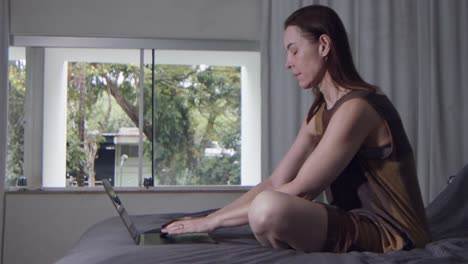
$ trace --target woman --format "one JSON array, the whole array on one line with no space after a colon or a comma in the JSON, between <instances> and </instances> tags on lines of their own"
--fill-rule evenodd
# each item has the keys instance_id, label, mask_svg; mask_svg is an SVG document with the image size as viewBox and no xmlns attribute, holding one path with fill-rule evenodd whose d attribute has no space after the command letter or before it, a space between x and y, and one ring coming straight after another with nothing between
<instances>
[{"instance_id":1,"label":"woman","mask_svg":"<svg viewBox=\"0 0 468 264\"><path fill-rule=\"evenodd\" d=\"M362 251L385 252L424 246L430 239L418 183L412 150L398 114L389 100L378 88L363 81L354 66L345 29L338 15L331 9L325 6L313 5L298 9L285 20L284 44L287 54L286 66L295 76L300 86L305 89L312 88L316 96L308 115L304 121L295 141L271 176L232 203L206 217L193 219L181 219L166 226L163 231L170 233L207 232L222 227L250 224L257 239L263 245L278 248L291 248L307 252L322 251L335 252ZM326 191L328 205L308 200L318 196L322 191Z\"/></svg>"}]
</instances>

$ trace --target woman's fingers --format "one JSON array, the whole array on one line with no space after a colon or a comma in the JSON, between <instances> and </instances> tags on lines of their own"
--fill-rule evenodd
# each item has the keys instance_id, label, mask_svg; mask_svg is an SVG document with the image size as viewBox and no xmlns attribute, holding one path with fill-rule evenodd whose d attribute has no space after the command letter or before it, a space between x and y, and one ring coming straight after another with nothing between
<instances>
[{"instance_id":1,"label":"woman's fingers","mask_svg":"<svg viewBox=\"0 0 468 264\"><path fill-rule=\"evenodd\" d=\"M190 219L189 221L183 220L185 221L175 221L169 224L160 231L171 234L176 234L185 233L196 232L196 230L193 230L193 226L189 224Z\"/></svg>"},{"instance_id":2,"label":"woman's fingers","mask_svg":"<svg viewBox=\"0 0 468 264\"><path fill-rule=\"evenodd\" d=\"M198 226L194 225L195 219L191 217L182 217L184 218L180 218L180 220L172 224L172 232L175 234L185 233L189 233L198 232Z\"/></svg>"},{"instance_id":3,"label":"woman's fingers","mask_svg":"<svg viewBox=\"0 0 468 264\"><path fill-rule=\"evenodd\" d=\"M165 229L163 228L165 228L174 222L178 220L177 219L173 219L167 222L162 225L161 224L161 228Z\"/></svg>"},{"instance_id":4,"label":"woman's fingers","mask_svg":"<svg viewBox=\"0 0 468 264\"><path fill-rule=\"evenodd\" d=\"M160 227L162 228L166 228L166 227L174 222L184 220L194 219L192 218L194 217L186 216L184 217L173 219L167 222Z\"/></svg>"},{"instance_id":5,"label":"woman's fingers","mask_svg":"<svg viewBox=\"0 0 468 264\"><path fill-rule=\"evenodd\" d=\"M170 233L171 234L176 232L176 231L184 229L184 224L179 221L175 221L177 222L173 222L165 227L166 228L163 228L162 232Z\"/></svg>"},{"instance_id":6,"label":"woman's fingers","mask_svg":"<svg viewBox=\"0 0 468 264\"><path fill-rule=\"evenodd\" d=\"M209 218L205 217L200 218L190 218L186 220L180 220L174 221L166 226L161 231L165 233L174 234L188 233L209 232L215 228Z\"/></svg>"}]
</instances>

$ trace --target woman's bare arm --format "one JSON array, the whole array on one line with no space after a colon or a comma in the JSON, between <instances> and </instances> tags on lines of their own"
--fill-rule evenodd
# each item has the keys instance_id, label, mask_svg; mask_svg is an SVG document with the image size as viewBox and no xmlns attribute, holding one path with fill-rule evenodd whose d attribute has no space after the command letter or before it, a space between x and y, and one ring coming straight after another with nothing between
<instances>
[{"instance_id":1,"label":"woman's bare arm","mask_svg":"<svg viewBox=\"0 0 468 264\"><path fill-rule=\"evenodd\" d=\"M314 119L308 123L304 122L297 136L295 141L285 156L270 177L262 182L234 201L206 217L198 219L176 221L165 228L164 230L170 233L201 232L211 231L220 227L244 225L248 223L248 210L251 202L258 194L265 190L272 190L277 188L292 180L299 171L304 162L313 150L315 146L312 137L315 130ZM179 228L183 225L184 228Z\"/></svg>"},{"instance_id":2,"label":"woman's bare arm","mask_svg":"<svg viewBox=\"0 0 468 264\"><path fill-rule=\"evenodd\" d=\"M357 152L373 129L383 121L376 111L364 100L356 98L344 103L332 117L325 133L317 146L314 146L313 133L315 128L313 121L303 125L294 143L273 174L266 180L242 196L237 200L216 212L204 218L176 222L169 226L168 232L173 233L198 232L210 231L219 227L240 225L248 223L248 213L250 204L257 194L266 189L271 189L297 196L311 195L316 198L341 172Z\"/></svg>"},{"instance_id":3,"label":"woman's bare arm","mask_svg":"<svg viewBox=\"0 0 468 264\"><path fill-rule=\"evenodd\" d=\"M300 196L306 193L311 193L315 196L319 195L323 190L333 182L356 154L372 130L376 128L383 120L375 110L364 99L356 98L348 101L343 104L332 117L325 133L314 151L307 159L302 166L296 177L291 181L281 186L276 190L293 195Z\"/></svg>"}]
</instances>

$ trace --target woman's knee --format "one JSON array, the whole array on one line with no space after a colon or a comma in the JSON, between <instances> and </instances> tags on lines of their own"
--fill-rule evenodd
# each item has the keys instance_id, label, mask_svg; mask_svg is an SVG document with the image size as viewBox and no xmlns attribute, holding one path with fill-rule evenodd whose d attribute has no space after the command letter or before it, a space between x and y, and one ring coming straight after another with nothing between
<instances>
[{"instance_id":1,"label":"woman's knee","mask_svg":"<svg viewBox=\"0 0 468 264\"><path fill-rule=\"evenodd\" d=\"M277 232L286 213L287 207L287 202L285 198L286 194L275 191L263 191L262 193L258 194L251 204L248 214L249 219L249 223L253 231L257 235L262 235L273 232Z\"/></svg>"}]
</instances>

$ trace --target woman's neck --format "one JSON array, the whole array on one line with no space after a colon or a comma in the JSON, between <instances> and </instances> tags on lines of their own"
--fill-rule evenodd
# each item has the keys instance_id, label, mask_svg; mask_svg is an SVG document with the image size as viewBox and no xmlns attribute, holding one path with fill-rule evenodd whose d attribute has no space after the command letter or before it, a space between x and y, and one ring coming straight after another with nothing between
<instances>
[{"instance_id":1,"label":"woman's neck","mask_svg":"<svg viewBox=\"0 0 468 264\"><path fill-rule=\"evenodd\" d=\"M319 89L320 91L323 95L325 100L327 110L333 107L336 102L337 101L343 96L349 92L350 90L340 86L333 82L330 76L327 71L322 81L319 85Z\"/></svg>"}]
</instances>

